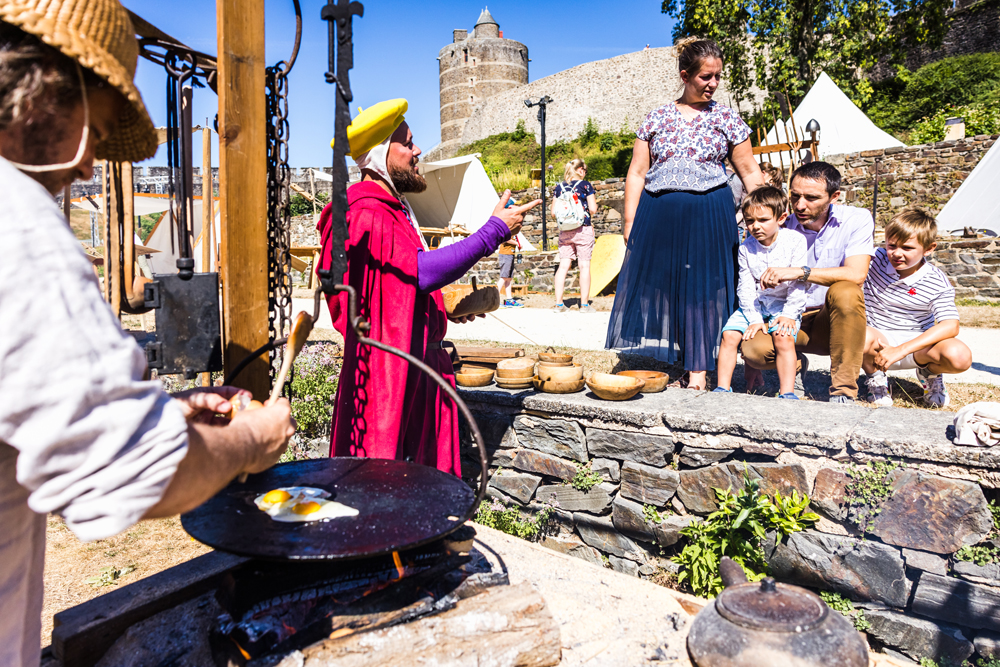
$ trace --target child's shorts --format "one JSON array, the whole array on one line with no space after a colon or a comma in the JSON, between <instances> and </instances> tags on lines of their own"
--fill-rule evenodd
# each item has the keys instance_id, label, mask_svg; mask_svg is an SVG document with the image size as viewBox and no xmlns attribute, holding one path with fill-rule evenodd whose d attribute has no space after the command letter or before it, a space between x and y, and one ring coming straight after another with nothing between
<instances>
[{"instance_id":1,"label":"child's shorts","mask_svg":"<svg viewBox=\"0 0 1000 667\"><path fill-rule=\"evenodd\" d=\"M737 331L744 334L750 325L741 308L732 314L724 326L722 331ZM771 315L767 313L761 313L765 322L769 324L768 333L774 333L777 327L776 320L781 315ZM795 321L795 327L794 334L797 334L801 323L801 317Z\"/></svg>"},{"instance_id":2,"label":"child's shorts","mask_svg":"<svg viewBox=\"0 0 1000 667\"><path fill-rule=\"evenodd\" d=\"M500 278L511 278L513 275L515 255L511 254L499 254Z\"/></svg>"},{"instance_id":3,"label":"child's shorts","mask_svg":"<svg viewBox=\"0 0 1000 667\"><path fill-rule=\"evenodd\" d=\"M915 338L923 333L923 331L907 331L877 330L885 337L891 347L897 347ZM920 365L916 362L912 353L889 366L888 370L908 370L920 368Z\"/></svg>"}]
</instances>

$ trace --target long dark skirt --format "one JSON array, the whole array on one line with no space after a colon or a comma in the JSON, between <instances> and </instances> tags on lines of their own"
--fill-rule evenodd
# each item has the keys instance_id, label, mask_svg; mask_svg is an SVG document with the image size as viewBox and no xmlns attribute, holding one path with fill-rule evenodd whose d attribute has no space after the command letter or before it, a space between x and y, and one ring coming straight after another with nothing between
<instances>
[{"instance_id":1,"label":"long dark skirt","mask_svg":"<svg viewBox=\"0 0 1000 667\"><path fill-rule=\"evenodd\" d=\"M736 290L738 231L730 190L724 185L704 193L684 192L642 193L630 235L609 325L606 347L654 357L668 363L682 363L687 371L715 370L723 324L738 305Z\"/></svg>"}]
</instances>

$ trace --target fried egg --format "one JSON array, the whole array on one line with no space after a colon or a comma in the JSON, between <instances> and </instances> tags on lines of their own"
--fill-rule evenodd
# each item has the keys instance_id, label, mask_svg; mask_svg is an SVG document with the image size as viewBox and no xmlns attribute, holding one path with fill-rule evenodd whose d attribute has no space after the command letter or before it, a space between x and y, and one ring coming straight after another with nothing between
<instances>
[{"instance_id":1,"label":"fried egg","mask_svg":"<svg viewBox=\"0 0 1000 667\"><path fill-rule=\"evenodd\" d=\"M255 503L260 510L265 512L274 520L282 522L307 522L354 516L358 514L357 510L337 502L327 500L331 494L320 489L309 487L285 487L272 490L255 498Z\"/></svg>"}]
</instances>

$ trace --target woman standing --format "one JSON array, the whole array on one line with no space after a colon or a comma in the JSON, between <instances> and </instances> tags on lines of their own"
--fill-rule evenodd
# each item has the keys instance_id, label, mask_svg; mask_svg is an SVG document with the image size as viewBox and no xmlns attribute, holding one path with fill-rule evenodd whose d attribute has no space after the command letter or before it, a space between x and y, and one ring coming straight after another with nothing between
<instances>
[{"instance_id":1,"label":"woman standing","mask_svg":"<svg viewBox=\"0 0 1000 667\"><path fill-rule=\"evenodd\" d=\"M583 221L580 227L560 233L558 242L560 262L554 280L556 303L553 310L565 313L567 309L563 302L563 294L567 275L573 260L577 260L580 276L580 287L581 293L580 312L593 312L589 299L589 291L591 279L590 264L595 243L595 233L592 223L592 217L597 212L596 191L591 183L586 180L587 167L583 159L575 158L566 163L563 181L554 187L551 213L555 219L557 200L566 192L576 195L583 209Z\"/></svg>"},{"instance_id":2,"label":"woman standing","mask_svg":"<svg viewBox=\"0 0 1000 667\"><path fill-rule=\"evenodd\" d=\"M723 323L735 309L736 293L735 257L739 240L732 198L723 161L728 157L748 192L764 183L750 145L750 129L735 111L712 100L723 68L723 53L714 41L689 38L676 46L683 91L681 97L651 112L638 130L626 182L624 232L627 247L611 317L606 347L652 356L668 363L682 362L688 374L688 388L705 389L707 370L714 370Z\"/></svg>"}]
</instances>

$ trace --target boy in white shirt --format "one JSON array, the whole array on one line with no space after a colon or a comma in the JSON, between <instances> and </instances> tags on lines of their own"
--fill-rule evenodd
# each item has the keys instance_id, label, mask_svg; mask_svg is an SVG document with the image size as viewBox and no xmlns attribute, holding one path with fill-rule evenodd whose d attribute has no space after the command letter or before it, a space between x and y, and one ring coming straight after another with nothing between
<instances>
[{"instance_id":1,"label":"boy in white shirt","mask_svg":"<svg viewBox=\"0 0 1000 667\"><path fill-rule=\"evenodd\" d=\"M738 252L739 279L738 292L740 307L729 319L724 327L717 366L718 380L717 392L731 392L731 381L741 343L763 332L771 335L776 353L776 366L780 383L779 399L798 399L794 392L797 361L795 342L806 300L806 284L800 281L784 282L773 288L761 289L760 277L770 267L800 267L806 264L807 242L803 235L781 227L787 217L787 198L781 190L772 186L761 186L748 195L743 204L743 214L748 233Z\"/></svg>"},{"instance_id":2,"label":"boy in white shirt","mask_svg":"<svg viewBox=\"0 0 1000 667\"><path fill-rule=\"evenodd\" d=\"M963 372L972 365L971 350L956 338L959 332L959 317L955 302L955 290L942 270L925 260L936 248L937 227L934 218L924 210L906 209L895 216L885 228L885 246L875 251L864 287L867 323L866 345L863 367L868 377L869 401L884 406L892 406L886 370L915 369L924 390L924 402L940 408L948 405L950 400L941 374Z\"/></svg>"}]
</instances>

